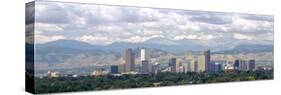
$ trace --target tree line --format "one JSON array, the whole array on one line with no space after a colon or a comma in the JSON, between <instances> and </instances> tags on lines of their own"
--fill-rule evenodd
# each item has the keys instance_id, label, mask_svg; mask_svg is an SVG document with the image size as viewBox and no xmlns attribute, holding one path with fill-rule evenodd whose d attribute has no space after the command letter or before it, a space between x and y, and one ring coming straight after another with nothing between
<instances>
[{"instance_id":1,"label":"tree line","mask_svg":"<svg viewBox=\"0 0 281 95\"><path fill-rule=\"evenodd\" d=\"M179 85L189 85L193 84L212 83L224 82L241 81L258 80L273 79L273 69L268 71L236 71L226 72L208 73L204 72L198 73L194 73L190 72L186 73L176 73L164 72L156 74L144 74L130 75L114 76L110 75L98 76L82 76L74 78L75 77L65 77L51 78L47 77L43 78L35 78L34 81L35 89L35 93L48 93L61 92L84 91L98 90L119 89L131 88L148 87L166 86Z\"/></svg>"}]
</instances>

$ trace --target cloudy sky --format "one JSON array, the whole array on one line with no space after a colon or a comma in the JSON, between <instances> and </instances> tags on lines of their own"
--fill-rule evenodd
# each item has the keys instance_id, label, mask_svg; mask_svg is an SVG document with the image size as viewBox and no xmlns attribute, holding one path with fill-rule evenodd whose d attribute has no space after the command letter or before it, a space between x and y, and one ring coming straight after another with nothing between
<instances>
[{"instance_id":1,"label":"cloudy sky","mask_svg":"<svg viewBox=\"0 0 281 95\"><path fill-rule=\"evenodd\" d=\"M179 10L167 9L144 8L98 5L75 4L67 3L43 2L37 2L35 8L35 35L36 43L44 43L61 39L67 39L83 41L91 44L106 45L116 42L123 42L138 43L147 41L153 39L162 38L173 41L183 40L196 42L206 46L211 45L221 45L219 44L232 45L243 43L268 44L273 44L273 23L274 19L273 16L267 15L240 14L234 13L224 13L200 11Z\"/></svg>"}]
</instances>

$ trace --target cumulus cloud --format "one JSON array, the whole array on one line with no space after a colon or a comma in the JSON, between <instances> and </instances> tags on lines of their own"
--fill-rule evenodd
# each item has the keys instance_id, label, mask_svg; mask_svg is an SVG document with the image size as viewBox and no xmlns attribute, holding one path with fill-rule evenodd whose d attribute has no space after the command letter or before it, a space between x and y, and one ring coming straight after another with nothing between
<instances>
[{"instance_id":1,"label":"cumulus cloud","mask_svg":"<svg viewBox=\"0 0 281 95\"><path fill-rule=\"evenodd\" d=\"M103 36L96 36L88 35L84 35L81 37L75 39L78 40L85 42L97 44L104 44L102 43L110 44L111 43L111 39L107 37Z\"/></svg>"},{"instance_id":2,"label":"cumulus cloud","mask_svg":"<svg viewBox=\"0 0 281 95\"><path fill-rule=\"evenodd\" d=\"M59 32L64 30L59 26L55 24L51 24L39 23L35 23L35 26L38 31L54 32Z\"/></svg>"},{"instance_id":3,"label":"cumulus cloud","mask_svg":"<svg viewBox=\"0 0 281 95\"><path fill-rule=\"evenodd\" d=\"M241 40L253 40L254 38L254 37L242 34L238 33L234 33L233 37L236 39Z\"/></svg>"},{"instance_id":4,"label":"cumulus cloud","mask_svg":"<svg viewBox=\"0 0 281 95\"><path fill-rule=\"evenodd\" d=\"M130 39L120 40L121 41L133 43L137 43L144 42L150 39L155 38L162 38L165 36L159 35L155 35L151 36L133 36L128 38Z\"/></svg>"},{"instance_id":5,"label":"cumulus cloud","mask_svg":"<svg viewBox=\"0 0 281 95\"><path fill-rule=\"evenodd\" d=\"M36 9L36 13L35 11L36 19L35 17L36 22L51 24L65 24L70 22L70 20L72 20L69 15L67 10L65 9L64 4L60 3L55 4L49 3L36 3L35 7Z\"/></svg>"},{"instance_id":6,"label":"cumulus cloud","mask_svg":"<svg viewBox=\"0 0 281 95\"><path fill-rule=\"evenodd\" d=\"M179 36L175 36L174 39L175 40L211 40L216 39L216 37L212 35L177 35Z\"/></svg>"},{"instance_id":7,"label":"cumulus cloud","mask_svg":"<svg viewBox=\"0 0 281 95\"><path fill-rule=\"evenodd\" d=\"M62 39L66 39L64 38L66 37L57 35L51 36L39 35L35 35L35 42L33 43L40 44L45 43L58 40Z\"/></svg>"},{"instance_id":8,"label":"cumulus cloud","mask_svg":"<svg viewBox=\"0 0 281 95\"><path fill-rule=\"evenodd\" d=\"M220 45L219 41L223 40L225 44L232 45L236 43L245 41L255 43L259 42L262 43L273 43L273 23L274 19L273 16L267 15L244 14L198 11L176 10L149 8L125 7L115 6L99 5L77 4L66 3L44 2L42 1L37 3L36 8L36 20L35 31L38 32L37 35L36 41L42 43L52 41L56 39L71 39L78 40L92 44L100 44L104 45L116 42L123 42L140 43L158 37L170 40L182 40L197 41L201 43L206 43L203 45ZM59 35L63 35L63 37L55 37Z\"/></svg>"}]
</instances>

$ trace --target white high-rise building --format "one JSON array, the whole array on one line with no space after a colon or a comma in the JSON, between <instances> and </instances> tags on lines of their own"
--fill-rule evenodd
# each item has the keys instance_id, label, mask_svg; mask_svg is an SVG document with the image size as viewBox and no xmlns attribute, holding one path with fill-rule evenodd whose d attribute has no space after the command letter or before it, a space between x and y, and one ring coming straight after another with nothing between
<instances>
[{"instance_id":1,"label":"white high-rise building","mask_svg":"<svg viewBox=\"0 0 281 95\"><path fill-rule=\"evenodd\" d=\"M147 51L146 52L146 48L142 48L141 51L141 61L149 60L149 55Z\"/></svg>"},{"instance_id":2,"label":"white high-rise building","mask_svg":"<svg viewBox=\"0 0 281 95\"><path fill-rule=\"evenodd\" d=\"M152 69L152 64L150 64L150 58L149 60L150 56L149 58L149 53L148 53L146 48L141 48L140 53L140 57L141 61L143 64L142 63L143 67L142 65L143 70L147 70L147 72L152 72L153 70L152 71L153 67Z\"/></svg>"}]
</instances>

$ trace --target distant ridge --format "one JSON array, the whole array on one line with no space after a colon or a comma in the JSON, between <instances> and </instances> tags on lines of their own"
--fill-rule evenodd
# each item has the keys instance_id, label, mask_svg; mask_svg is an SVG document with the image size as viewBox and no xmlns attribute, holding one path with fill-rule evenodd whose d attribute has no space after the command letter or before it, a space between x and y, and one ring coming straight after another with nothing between
<instances>
[{"instance_id":1,"label":"distant ridge","mask_svg":"<svg viewBox=\"0 0 281 95\"><path fill-rule=\"evenodd\" d=\"M75 40L58 40L51 42L46 43L44 44L40 44L36 45L37 47L41 49L46 48L54 48L52 49L58 48L71 49L81 51L86 51L91 52L89 51L102 52L110 52L123 53L123 51L127 48L133 48L133 49L141 47L152 48L161 50L173 53L178 53L190 51L201 51L205 50L205 47L201 45L195 43L191 41L187 41L179 40L178 41L170 40L159 38L154 38L156 39L151 39L146 41L142 43L135 43L121 42L117 42L107 45L93 45L88 43ZM273 51L273 45L254 44L250 44L249 43L245 44L239 44L233 48L232 49L224 50L216 50L222 52L222 51L226 53L239 53L243 52L247 53L254 52L264 52ZM215 48L220 48L218 47L212 47Z\"/></svg>"}]
</instances>

